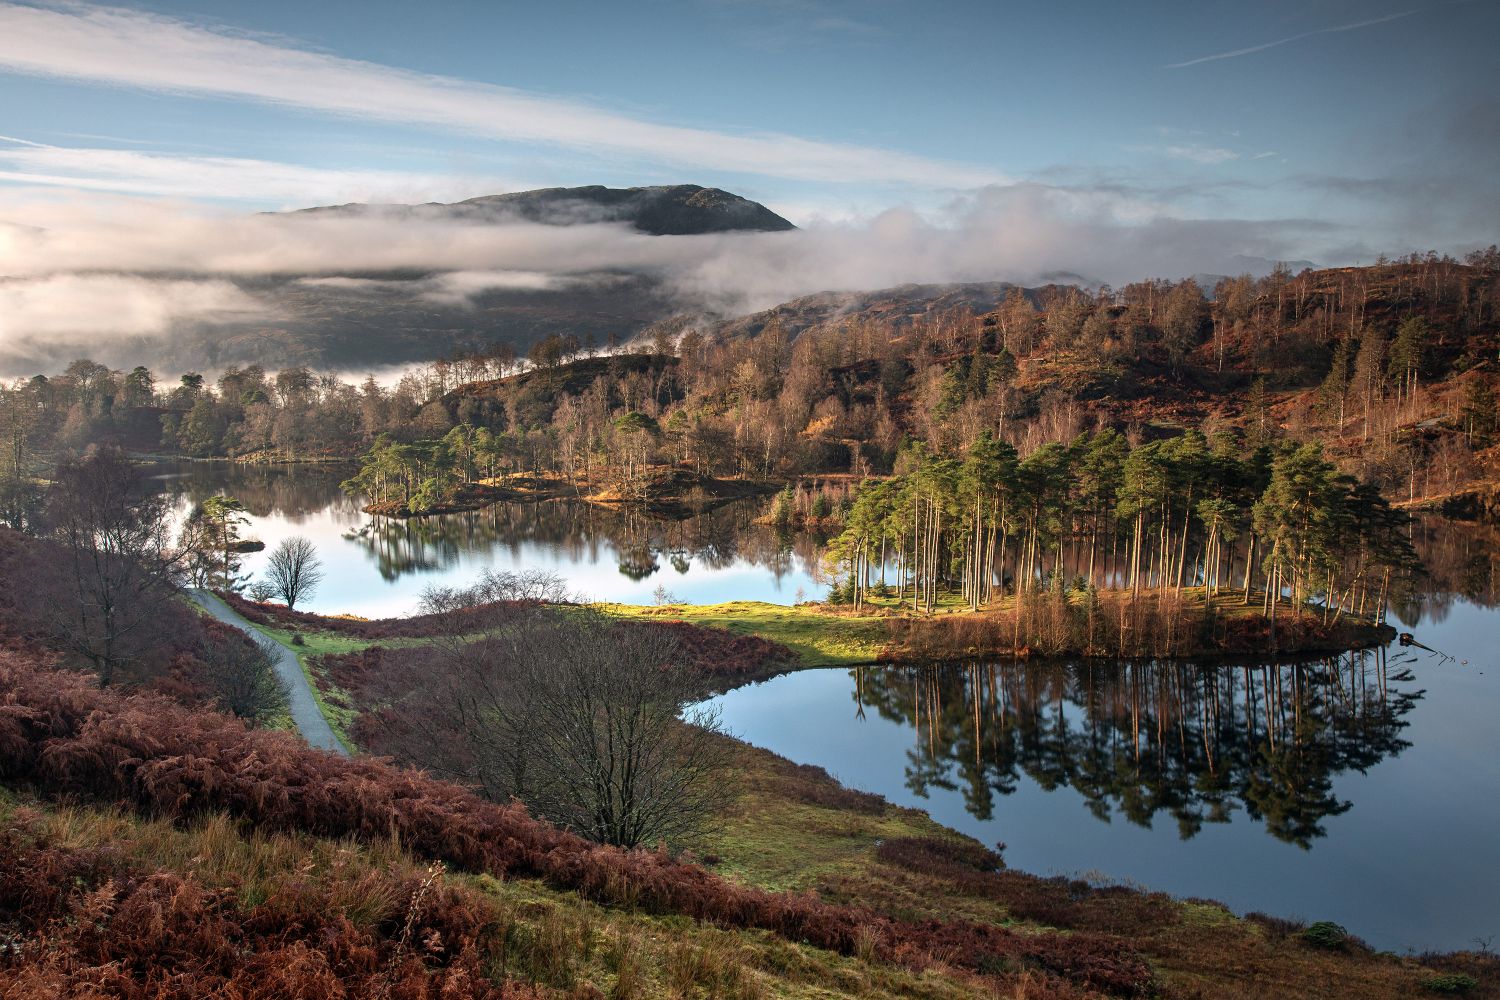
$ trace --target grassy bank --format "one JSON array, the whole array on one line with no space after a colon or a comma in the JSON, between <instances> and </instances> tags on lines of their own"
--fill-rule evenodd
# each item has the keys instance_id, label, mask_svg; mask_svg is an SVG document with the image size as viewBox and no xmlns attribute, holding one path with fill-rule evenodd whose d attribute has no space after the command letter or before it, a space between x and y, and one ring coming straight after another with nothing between
<instances>
[{"instance_id":1,"label":"grassy bank","mask_svg":"<svg viewBox=\"0 0 1500 1000\"><path fill-rule=\"evenodd\" d=\"M761 602L742 601L711 605L683 605L643 606L605 603L593 605L594 610L617 618L663 621L684 621L695 625L723 629L737 634L752 635L785 645L796 653L801 667L856 665L877 662L890 642L886 618L881 615L840 614L817 605L782 606Z\"/></svg>"},{"instance_id":2,"label":"grassy bank","mask_svg":"<svg viewBox=\"0 0 1500 1000\"><path fill-rule=\"evenodd\" d=\"M815 895L823 900L910 922L965 920L1004 928L1044 940L1099 935L1117 938L1149 964L1156 978L1153 995L1175 1000L1197 997L1405 997L1431 995L1437 986L1477 979L1468 996L1495 997L1496 959L1481 955L1411 957L1376 953L1350 937L1334 941L1296 921L1263 916L1240 918L1219 904L1101 883L1098 876L1046 879L1002 868L984 846L947 829L926 815L841 786L826 774L743 744L734 745L738 799L715 828L681 845L713 872L745 886ZM444 881L500 907L517 936L503 967L562 996L996 996L1040 997L1101 995L1067 987L1024 963L994 970L1003 985L939 963L915 970L833 953L753 931L714 929L686 919L600 906L532 880L499 881L470 873L445 875ZM675 615L699 625L737 624L739 630L803 644L802 654L824 664L855 662L879 641L890 615L841 616L814 608L734 604L699 608L604 608L625 619L669 620ZM307 648L337 653L371 645L371 640L306 632ZM619 985L621 947L639 954ZM319 690L343 700L324 680Z\"/></svg>"},{"instance_id":3,"label":"grassy bank","mask_svg":"<svg viewBox=\"0 0 1500 1000\"><path fill-rule=\"evenodd\" d=\"M1005 598L976 612L949 594L929 613L915 613L895 598L875 598L857 613L847 606L816 604L786 606L757 602L735 602L713 605L594 605L600 612L623 619L681 621L764 638L790 647L803 667L1006 656L1179 657L1306 655L1337 652L1389 643L1396 635L1389 627L1350 617L1325 621L1320 607L1281 608L1272 622L1256 599L1248 604L1229 594L1210 601L1202 588L1184 589L1180 595L1170 591L1146 593L1135 599L1123 592L1092 596L1076 592Z\"/></svg>"},{"instance_id":4,"label":"grassy bank","mask_svg":"<svg viewBox=\"0 0 1500 1000\"><path fill-rule=\"evenodd\" d=\"M503 502L540 502L553 499L574 499L603 508L633 510L664 520L682 520L740 500L766 496L776 489L771 484L748 480L718 479L677 469L657 469L629 491L622 491L618 484L581 478L574 480L524 474L511 474L452 485L441 497L416 510L398 498L372 502L362 508L367 513L398 518L415 518L481 510Z\"/></svg>"},{"instance_id":5,"label":"grassy bank","mask_svg":"<svg viewBox=\"0 0 1500 1000\"><path fill-rule=\"evenodd\" d=\"M741 798L719 828L694 848L724 875L766 888L813 892L830 901L858 905L911 920L960 918L997 923L1036 934L1102 933L1120 936L1145 957L1158 976L1158 996L1165 998L1404 998L1441 995L1427 987L1447 976L1473 975L1481 982L1468 996L1500 997L1500 958L1475 954L1413 957L1374 952L1353 939L1332 948L1319 947L1304 923L1257 915L1244 919L1213 901L1176 899L1168 895L1100 881L1098 875L1046 879L1001 867L992 871L985 847L936 823L925 812L893 806L878 797L850 791L817 769L797 766L766 751L745 747L740 756Z\"/></svg>"}]
</instances>

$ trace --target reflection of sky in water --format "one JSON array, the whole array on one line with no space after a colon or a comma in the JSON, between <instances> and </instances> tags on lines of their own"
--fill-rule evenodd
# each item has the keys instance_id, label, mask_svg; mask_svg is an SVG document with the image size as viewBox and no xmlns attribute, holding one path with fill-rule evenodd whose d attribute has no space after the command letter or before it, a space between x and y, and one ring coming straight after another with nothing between
<instances>
[{"instance_id":1,"label":"reflection of sky in water","mask_svg":"<svg viewBox=\"0 0 1500 1000\"><path fill-rule=\"evenodd\" d=\"M1500 656L1495 655L1500 613L1459 599L1413 629L1419 640L1454 657L1453 662L1393 645L1388 654L1393 674L1408 665L1415 677L1400 688L1423 691L1400 734L1411 746L1374 764L1365 774L1346 769L1333 777L1333 794L1353 804L1347 812L1322 820L1326 834L1306 850L1275 838L1237 802L1227 823L1206 823L1192 839L1182 840L1171 812L1158 812L1147 829L1115 812L1107 823L1092 816L1081 793L1068 786L1049 791L1022 770L1013 794L994 794L994 818L980 821L966 809L962 779L951 789L928 784L925 798L908 787L907 774L921 743L911 724L882 717L873 706L856 719L855 685L847 669L803 671L734 691L715 699L731 732L798 762L823 766L845 783L930 812L935 819L990 844L1003 840L1008 864L1038 874L1094 872L1182 895L1219 899L1240 913L1256 910L1308 920L1335 919L1378 947L1400 951L1472 947L1474 937L1500 933L1500 761L1495 753L1494 720L1500 709ZM1084 725L1082 709L1065 700L1061 708L1075 730ZM1049 701L1041 710L1054 718L1058 706Z\"/></svg>"},{"instance_id":2,"label":"reflection of sky in water","mask_svg":"<svg viewBox=\"0 0 1500 1000\"><path fill-rule=\"evenodd\" d=\"M585 539L553 525L528 538L528 518L518 518L513 530L473 529L480 515L456 516L443 522L452 528L431 539L431 525L374 520L336 490L336 476L313 482L313 474L298 475L296 503L252 499L287 487L284 471L247 470L212 464L186 474L165 472L158 478L168 490L192 489L179 497L179 517L185 518L193 502L221 488L242 498L254 512L242 535L265 542L266 551L242 555L242 573L261 575L270 550L285 537L303 535L315 543L326 575L315 596L299 608L322 613L352 613L373 618L413 613L425 587L471 584L483 569L545 569L561 575L575 593L594 600L650 604L659 585L677 599L701 604L747 599L789 604L796 600L800 588L807 600L823 596L827 587L814 579L805 558L789 552L776 560L775 572L763 557L754 565L743 552L721 567L681 545L676 566L671 551L658 546L649 549L657 569L637 581L621 571L621 549L605 535L620 515L602 512ZM647 523L637 532L642 536L661 527ZM276 485L261 489L260 477Z\"/></svg>"}]
</instances>

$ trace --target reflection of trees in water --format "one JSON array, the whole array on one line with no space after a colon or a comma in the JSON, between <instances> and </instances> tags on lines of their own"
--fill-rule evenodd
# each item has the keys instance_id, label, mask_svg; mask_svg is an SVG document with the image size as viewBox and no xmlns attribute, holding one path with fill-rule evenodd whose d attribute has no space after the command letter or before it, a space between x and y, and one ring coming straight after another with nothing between
<instances>
[{"instance_id":1,"label":"reflection of trees in water","mask_svg":"<svg viewBox=\"0 0 1500 1000\"><path fill-rule=\"evenodd\" d=\"M178 507L185 512L209 497L221 492L240 498L250 515L257 518L276 517L297 521L329 511L354 516L359 514L361 502L342 494L339 483L350 474L351 469L322 466L301 468L225 463L174 463L147 468L144 474L165 493L175 498Z\"/></svg>"},{"instance_id":2,"label":"reflection of trees in water","mask_svg":"<svg viewBox=\"0 0 1500 1000\"><path fill-rule=\"evenodd\" d=\"M681 521L660 521L633 511L618 511L570 501L498 504L475 512L411 519L373 517L349 535L370 553L385 580L395 580L405 573L430 571L451 566L466 554L502 551L517 559L524 545L542 546L563 561L592 563L613 554L621 573L638 582L660 571L663 560L679 573L686 573L696 564L712 569L728 568L739 561L766 568L776 579L817 557L811 541L798 544L771 529L751 523L757 511L755 504L736 504Z\"/></svg>"},{"instance_id":3,"label":"reflection of trees in water","mask_svg":"<svg viewBox=\"0 0 1500 1000\"><path fill-rule=\"evenodd\" d=\"M919 796L934 788L962 791L968 811L982 821L994 817L995 796L1014 793L1023 774L1046 790L1074 787L1097 818L1107 823L1115 813L1148 828L1159 813L1175 819L1182 839L1191 838L1206 823L1227 822L1240 806L1278 838L1305 847L1324 834L1322 820L1351 808L1333 793L1334 776L1349 769L1363 771L1410 745L1400 737L1406 714L1420 694L1396 686L1410 678L1398 658L1376 649L1303 664L1236 667L1123 663L951 665L856 670L855 698L861 714L867 707L915 729L917 743L908 751L907 786Z\"/></svg>"},{"instance_id":4,"label":"reflection of trees in water","mask_svg":"<svg viewBox=\"0 0 1500 1000\"><path fill-rule=\"evenodd\" d=\"M1486 608L1500 607L1500 526L1476 522L1457 522L1442 518L1426 517L1415 521L1411 528L1412 541L1422 561L1425 572L1416 578L1401 581L1392 594L1392 607L1399 620L1409 625L1444 622L1456 600L1463 599Z\"/></svg>"}]
</instances>

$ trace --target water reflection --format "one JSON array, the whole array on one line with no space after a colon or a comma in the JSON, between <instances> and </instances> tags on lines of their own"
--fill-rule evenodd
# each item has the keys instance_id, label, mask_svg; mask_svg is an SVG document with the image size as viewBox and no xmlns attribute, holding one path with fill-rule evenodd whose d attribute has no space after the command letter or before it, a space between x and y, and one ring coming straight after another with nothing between
<instances>
[{"instance_id":1,"label":"water reflection","mask_svg":"<svg viewBox=\"0 0 1500 1000\"><path fill-rule=\"evenodd\" d=\"M756 509L737 504L681 521L660 521L635 512L606 509L568 500L537 503L503 503L474 512L419 519L369 518L347 534L369 553L383 579L396 580L405 574L444 568L475 552L504 553L519 559L524 546L542 544L570 563L596 563L611 553L620 574L638 583L666 570L684 577L696 566L721 571L742 563L762 568L778 586L800 566L815 566L818 540L779 532L752 524Z\"/></svg>"},{"instance_id":2,"label":"water reflection","mask_svg":"<svg viewBox=\"0 0 1500 1000\"><path fill-rule=\"evenodd\" d=\"M660 521L635 512L606 509L574 501L502 504L474 512L405 520L364 515L359 501L344 495L338 485L352 470L340 467L275 467L198 463L160 466L152 472L161 489L176 497L181 518L209 495L223 490L242 499L251 517L245 534L271 546L291 533L311 537L328 571L324 587L308 606L310 610L378 615L410 613L427 584L470 583L482 568L546 568L562 574L574 591L594 599L649 603L657 587L683 600L710 603L739 599L785 602L821 597L826 587L818 572L820 537L792 534L752 523L763 505L754 501L738 503L683 521ZM259 572L261 559L250 555L243 563L247 574Z\"/></svg>"},{"instance_id":3,"label":"water reflection","mask_svg":"<svg viewBox=\"0 0 1500 1000\"><path fill-rule=\"evenodd\" d=\"M1159 815L1172 818L1182 839L1192 838L1208 823L1227 823L1240 808L1276 838L1305 847L1324 834L1323 819L1348 811L1351 803L1333 793L1334 776L1348 770L1362 771L1410 746L1402 737L1406 716L1422 693L1405 686L1412 674L1380 649L1301 664L1234 667L1119 663L1063 664L1018 663L854 670L857 718L868 709L913 729L916 743L908 750L904 784L915 795L926 798L934 788L961 792L968 813L982 821L994 817L996 796L1014 794L1023 774L1047 792L1071 786L1098 820L1108 822L1116 815L1148 828Z\"/></svg>"},{"instance_id":4,"label":"water reflection","mask_svg":"<svg viewBox=\"0 0 1500 1000\"><path fill-rule=\"evenodd\" d=\"M169 463L152 468L146 474L149 480L160 484L160 489L177 500L179 506L188 508L219 492L227 492L241 500L251 518L275 518L301 520L328 513L349 517L361 516L361 503L343 493L338 484L356 470L342 465L313 465L293 468L274 466L221 463Z\"/></svg>"},{"instance_id":5,"label":"water reflection","mask_svg":"<svg viewBox=\"0 0 1500 1000\"><path fill-rule=\"evenodd\" d=\"M1437 626L1446 621L1457 602L1465 602L1486 608L1500 606L1500 525L1475 522L1456 522L1436 517L1425 517L1414 522L1411 528L1411 540L1423 564L1422 574L1399 581L1392 595L1392 611L1399 620L1410 626L1419 622Z\"/></svg>"}]
</instances>

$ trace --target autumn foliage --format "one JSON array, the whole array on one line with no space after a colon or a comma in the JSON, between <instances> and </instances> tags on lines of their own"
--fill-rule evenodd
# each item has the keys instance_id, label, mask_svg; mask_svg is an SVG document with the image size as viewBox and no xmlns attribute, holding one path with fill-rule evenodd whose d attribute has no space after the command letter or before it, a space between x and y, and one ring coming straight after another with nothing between
<instances>
[{"instance_id":1,"label":"autumn foliage","mask_svg":"<svg viewBox=\"0 0 1500 1000\"><path fill-rule=\"evenodd\" d=\"M493 913L434 879L366 873L363 894L384 903L357 923L344 912L333 885L307 878L284 881L274 896L252 907L231 887L207 887L194 875L147 868L112 847L81 848L64 843L42 823L24 816L0 837L0 992L0 996L159 998L230 996L241 998L352 997L523 999L539 995L528 985L494 983L483 968L483 947L494 930Z\"/></svg>"},{"instance_id":2,"label":"autumn foliage","mask_svg":"<svg viewBox=\"0 0 1500 1000\"><path fill-rule=\"evenodd\" d=\"M421 774L371 759L348 759L308 749L289 735L253 730L228 717L186 709L159 696L98 689L82 677L41 667L24 655L0 651L0 781L51 796L76 796L125 804L144 814L181 818L216 811L243 818L259 829L374 842L395 838L415 856L498 877L529 877L608 905L686 916L724 927L758 929L830 950L919 967L937 961L982 972L1024 967L1044 973L1064 995L1080 989L1130 997L1152 989L1153 975L1144 960L1117 939L1085 932L1068 935L1024 934L993 925L964 921L901 922L858 908L831 905L811 896L771 892L736 884L659 851L626 851L597 845L538 821L517 805L500 806ZM145 912L177 921L167 902L180 897L209 916L171 926L219 928L228 936L239 917L196 889L125 875L113 884ZM379 957L350 952L351 968L369 970ZM47 897L45 914L77 904L77 899ZM59 858L48 864L95 864L95 860ZM8 850L25 851L23 843L10 840Z\"/></svg>"}]
</instances>

